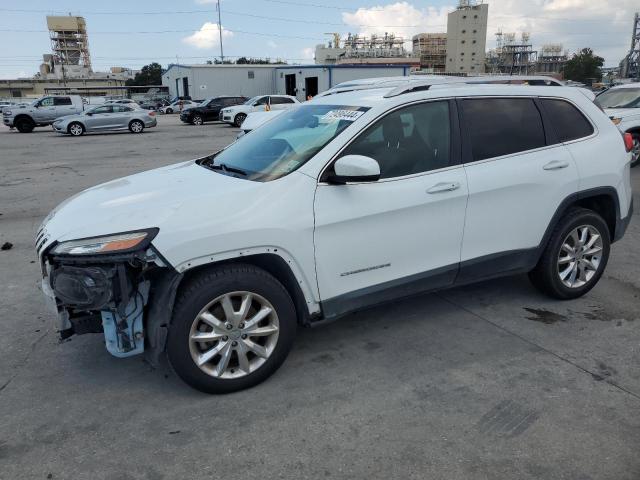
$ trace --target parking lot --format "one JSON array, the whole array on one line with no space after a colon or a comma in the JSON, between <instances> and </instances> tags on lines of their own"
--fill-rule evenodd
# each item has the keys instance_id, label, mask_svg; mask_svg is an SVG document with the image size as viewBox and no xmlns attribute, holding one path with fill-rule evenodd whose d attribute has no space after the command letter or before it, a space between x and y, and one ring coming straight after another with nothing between
<instances>
[{"instance_id":1,"label":"parking lot","mask_svg":"<svg viewBox=\"0 0 640 480\"><path fill-rule=\"evenodd\" d=\"M159 125L137 136L126 132L67 137L43 127L24 135L0 126L0 242L14 245L0 255L0 479L126 479L221 478L550 479L640 479L640 218L640 167L631 172L637 212L624 239L614 245L604 277L591 293L576 301L556 302L536 292L523 275L422 296L360 312L320 328L299 330L295 347L280 371L256 388L225 396L206 396L182 384L165 362L155 370L138 358L116 359L105 350L102 335L75 336L61 344L53 330L52 315L46 311L39 287L40 275L33 248L33 235L44 216L62 200L96 183L208 154L232 142L238 130L215 122L199 127L181 124L176 116L159 116ZM216 205L202 205L216 215Z\"/></svg>"}]
</instances>

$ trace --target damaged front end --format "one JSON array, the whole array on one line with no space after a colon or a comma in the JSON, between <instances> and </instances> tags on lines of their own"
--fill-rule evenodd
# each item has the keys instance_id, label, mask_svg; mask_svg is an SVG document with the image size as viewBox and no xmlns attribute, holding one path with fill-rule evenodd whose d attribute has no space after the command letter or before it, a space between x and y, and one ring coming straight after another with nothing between
<instances>
[{"instance_id":1,"label":"damaged front end","mask_svg":"<svg viewBox=\"0 0 640 480\"><path fill-rule=\"evenodd\" d=\"M149 360L155 364L159 353L163 350L176 288L181 277L152 246L151 242L158 232L157 228L50 244L39 253L43 270L42 292L51 300L58 315L58 331L62 340L76 334L103 333L107 350L116 357L126 357L147 352ZM37 239L36 248L41 248Z\"/></svg>"}]
</instances>

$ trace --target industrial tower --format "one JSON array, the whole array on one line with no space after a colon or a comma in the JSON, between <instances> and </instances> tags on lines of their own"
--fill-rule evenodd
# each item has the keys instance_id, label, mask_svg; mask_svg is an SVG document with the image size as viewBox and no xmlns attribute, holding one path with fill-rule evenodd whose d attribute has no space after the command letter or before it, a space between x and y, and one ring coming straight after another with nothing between
<instances>
[{"instance_id":1,"label":"industrial tower","mask_svg":"<svg viewBox=\"0 0 640 480\"><path fill-rule=\"evenodd\" d=\"M632 38L630 51L623 61L622 76L624 78L634 78L640 80L640 13L636 13L634 19L634 26L632 32Z\"/></svg>"},{"instance_id":2,"label":"industrial tower","mask_svg":"<svg viewBox=\"0 0 640 480\"><path fill-rule=\"evenodd\" d=\"M83 17L69 16L47 16L47 24L50 36L54 65L61 65L63 68L69 66L77 66L82 67L88 71L91 71L91 63L88 42L88 38L85 19Z\"/></svg>"}]
</instances>

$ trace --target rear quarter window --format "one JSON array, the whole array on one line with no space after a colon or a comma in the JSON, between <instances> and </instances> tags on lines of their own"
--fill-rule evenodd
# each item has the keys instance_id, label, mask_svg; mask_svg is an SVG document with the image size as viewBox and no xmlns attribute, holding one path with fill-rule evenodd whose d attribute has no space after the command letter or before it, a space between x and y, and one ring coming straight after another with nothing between
<instances>
[{"instance_id":1,"label":"rear quarter window","mask_svg":"<svg viewBox=\"0 0 640 480\"><path fill-rule=\"evenodd\" d=\"M590 136L594 131L593 127L589 120L573 105L565 100L555 99L540 99L547 113L553 128L560 142L566 142Z\"/></svg>"}]
</instances>

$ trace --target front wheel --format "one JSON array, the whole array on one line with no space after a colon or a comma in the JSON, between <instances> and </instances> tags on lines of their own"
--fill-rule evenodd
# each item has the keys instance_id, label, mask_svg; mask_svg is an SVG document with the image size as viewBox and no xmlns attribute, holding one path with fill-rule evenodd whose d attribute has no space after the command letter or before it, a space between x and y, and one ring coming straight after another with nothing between
<instances>
[{"instance_id":1,"label":"front wheel","mask_svg":"<svg viewBox=\"0 0 640 480\"><path fill-rule=\"evenodd\" d=\"M167 108L165 111L166 114L171 114L173 113L173 109L171 108Z\"/></svg>"},{"instance_id":2,"label":"front wheel","mask_svg":"<svg viewBox=\"0 0 640 480\"><path fill-rule=\"evenodd\" d=\"M227 393L252 387L263 381L275 372L283 362L291 349L297 326L295 309L291 298L280 282L264 270L248 265L218 266L192 279L180 292L175 305L167 343L168 358L174 370L187 383L198 390L208 393Z\"/></svg>"},{"instance_id":3,"label":"front wheel","mask_svg":"<svg viewBox=\"0 0 640 480\"><path fill-rule=\"evenodd\" d=\"M141 133L144 129L144 125L141 121L137 120L133 120L129 125L129 128L132 133Z\"/></svg>"},{"instance_id":4,"label":"front wheel","mask_svg":"<svg viewBox=\"0 0 640 480\"><path fill-rule=\"evenodd\" d=\"M81 123L75 122L74 122L69 125L68 130L69 133L74 136L80 136L85 132L84 128Z\"/></svg>"},{"instance_id":5,"label":"front wheel","mask_svg":"<svg viewBox=\"0 0 640 480\"><path fill-rule=\"evenodd\" d=\"M194 125L198 125L199 126L203 124L203 118L199 115L197 115L193 117L192 122Z\"/></svg>"},{"instance_id":6,"label":"front wheel","mask_svg":"<svg viewBox=\"0 0 640 480\"><path fill-rule=\"evenodd\" d=\"M240 113L236 115L234 119L234 125L237 127L241 127L241 126L245 119L246 119L247 115L243 113Z\"/></svg>"},{"instance_id":7,"label":"front wheel","mask_svg":"<svg viewBox=\"0 0 640 480\"><path fill-rule=\"evenodd\" d=\"M555 298L562 299L573 299L584 295L594 287L602 275L608 260L610 249L610 233L607 225L600 215L593 211L581 208L573 208L560 221L554 230L538 264L529 274L530 280L541 291Z\"/></svg>"},{"instance_id":8,"label":"front wheel","mask_svg":"<svg viewBox=\"0 0 640 480\"><path fill-rule=\"evenodd\" d=\"M34 122L33 121L29 119L22 118L17 121L15 126L20 133L28 133L32 132L35 126Z\"/></svg>"},{"instance_id":9,"label":"front wheel","mask_svg":"<svg viewBox=\"0 0 640 480\"><path fill-rule=\"evenodd\" d=\"M633 141L632 152L631 167L635 167L640 165L640 132L633 132L631 133Z\"/></svg>"}]
</instances>

